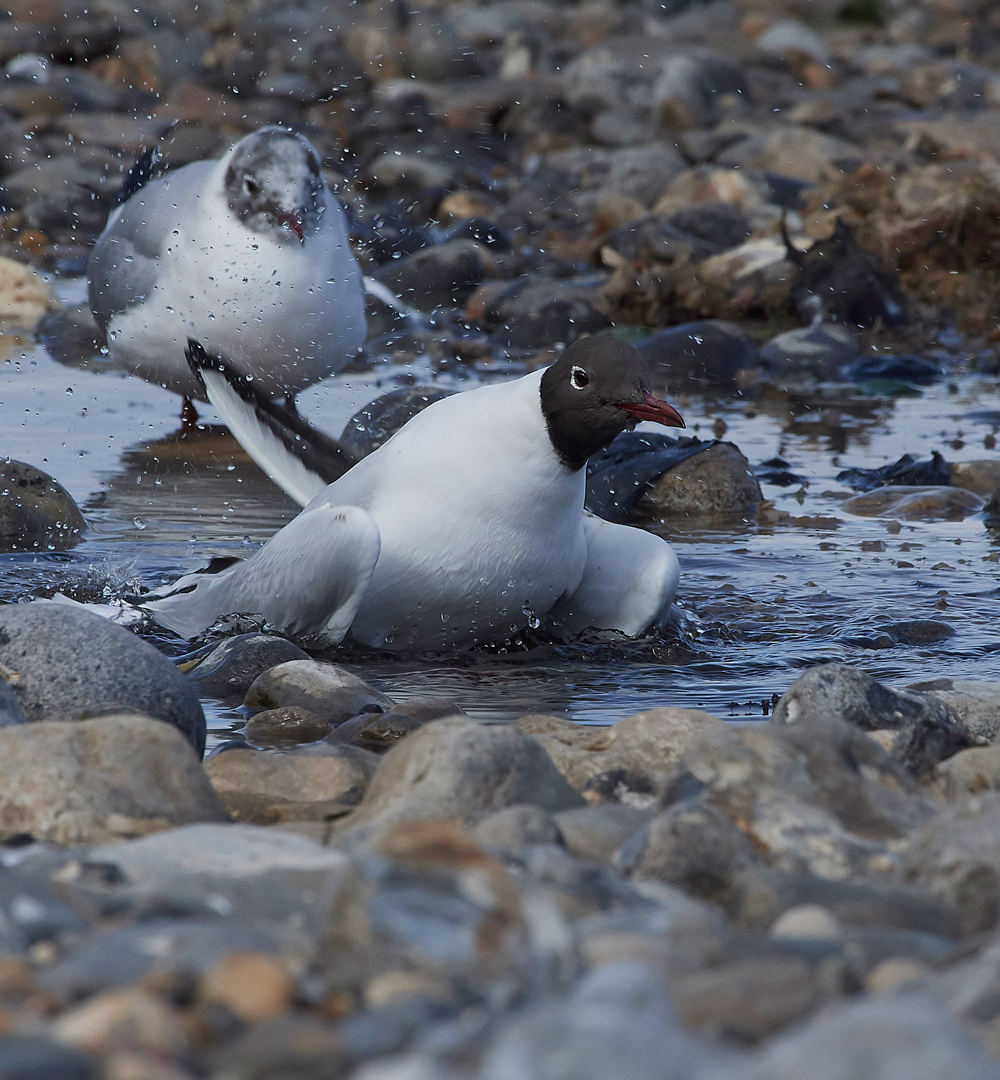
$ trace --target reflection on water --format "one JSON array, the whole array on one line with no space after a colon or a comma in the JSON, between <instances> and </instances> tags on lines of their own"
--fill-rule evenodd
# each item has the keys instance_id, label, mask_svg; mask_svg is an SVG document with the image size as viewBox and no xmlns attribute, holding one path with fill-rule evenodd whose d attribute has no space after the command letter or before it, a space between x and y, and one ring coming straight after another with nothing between
<instances>
[{"instance_id":1,"label":"reflection on water","mask_svg":"<svg viewBox=\"0 0 1000 1080\"><path fill-rule=\"evenodd\" d=\"M638 709L667 704L706 708L726 717L763 717L774 693L782 693L802 665L831 660L861 664L875 676L902 682L937 676L1000 678L999 541L975 514L960 521L899 522L853 517L841 509L845 491L833 478L844 467L883 465L908 452L925 459L935 448L954 461L997 456L982 440L1000 425L1000 398L996 381L964 377L956 388L933 387L914 397L882 398L834 392L801 396L772 392L752 402L675 398L694 430L705 437L724 426L752 463L781 456L806 484L763 489L792 521L770 527L751 523L709 527L669 520L660 529L675 544L683 569L681 602L701 620L682 648L653 643L622 649L606 647L411 660L348 657L349 665L399 699L428 694L450 696L480 719L503 719L535 710L600 723L611 722ZM83 578L121 589L128 583L157 584L218 554L244 553L289 520L298 508L261 474L206 408L201 429L180 431L176 396L118 374L62 367L29 342L6 340L0 365L3 453L47 469L80 500L91 528L84 542L68 554L0 556L0 601ZM391 367L332 379L301 396L300 406L310 421L337 435L355 409L414 374ZM945 623L954 633L924 644L891 644L884 627L917 618ZM206 701L217 736L239 721L239 713ZM451 374L441 381L456 388L475 384Z\"/></svg>"}]
</instances>

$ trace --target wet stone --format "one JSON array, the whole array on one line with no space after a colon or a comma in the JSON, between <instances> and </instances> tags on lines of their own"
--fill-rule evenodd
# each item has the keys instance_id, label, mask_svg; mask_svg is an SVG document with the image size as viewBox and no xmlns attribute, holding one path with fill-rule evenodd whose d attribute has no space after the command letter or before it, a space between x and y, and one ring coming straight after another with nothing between
<instances>
[{"instance_id":1,"label":"wet stone","mask_svg":"<svg viewBox=\"0 0 1000 1080\"><path fill-rule=\"evenodd\" d=\"M0 551L62 551L77 545L87 525L76 503L65 489L49 475L31 465L11 460L0 463Z\"/></svg>"},{"instance_id":2,"label":"wet stone","mask_svg":"<svg viewBox=\"0 0 1000 1080\"><path fill-rule=\"evenodd\" d=\"M560 812L554 819L563 843L570 853L579 858L605 862L610 862L614 852L650 821L652 811L632 806L609 803Z\"/></svg>"},{"instance_id":3,"label":"wet stone","mask_svg":"<svg viewBox=\"0 0 1000 1080\"><path fill-rule=\"evenodd\" d=\"M809 374L821 379L836 377L839 367L858 356L859 346L856 334L849 327L829 322L819 322L803 329L788 331L775 337L761 348L761 359L772 374L778 378L791 374Z\"/></svg>"},{"instance_id":4,"label":"wet stone","mask_svg":"<svg viewBox=\"0 0 1000 1080\"><path fill-rule=\"evenodd\" d=\"M560 832L552 816L535 805L514 805L491 815L481 821L472 834L475 841L487 848L495 848L510 852L518 852L530 844L553 844L559 841Z\"/></svg>"},{"instance_id":5,"label":"wet stone","mask_svg":"<svg viewBox=\"0 0 1000 1080\"><path fill-rule=\"evenodd\" d=\"M424 387L418 386L401 388L382 395L352 416L347 422L339 440L340 444L359 461L380 446L410 419L429 405L450 395L450 391L435 387Z\"/></svg>"},{"instance_id":6,"label":"wet stone","mask_svg":"<svg viewBox=\"0 0 1000 1080\"><path fill-rule=\"evenodd\" d=\"M640 340L636 346L648 361L653 381L670 389L676 387L679 380L688 380L708 386L732 386L739 371L755 369L761 360L755 341L736 324L720 320L705 320L685 324L658 331Z\"/></svg>"},{"instance_id":7,"label":"wet stone","mask_svg":"<svg viewBox=\"0 0 1000 1080\"><path fill-rule=\"evenodd\" d=\"M909 519L937 519L958 520L983 509L983 500L971 492L956 487L914 487L904 486L882 487L846 500L840 505L845 512L865 517L885 517Z\"/></svg>"},{"instance_id":8,"label":"wet stone","mask_svg":"<svg viewBox=\"0 0 1000 1080\"><path fill-rule=\"evenodd\" d=\"M50 602L35 602L24 605L0 605L0 665L18 676L10 680L22 709L30 721L53 720L79 720L129 708L172 725L186 737L200 757L205 745L205 720L195 689L164 655L125 629L83 609Z\"/></svg>"},{"instance_id":9,"label":"wet stone","mask_svg":"<svg viewBox=\"0 0 1000 1080\"><path fill-rule=\"evenodd\" d=\"M258 747L291 746L318 741L328 735L331 729L330 722L322 719L305 709L290 706L264 711L253 715L246 723L244 733L248 741Z\"/></svg>"},{"instance_id":10,"label":"wet stone","mask_svg":"<svg viewBox=\"0 0 1000 1080\"><path fill-rule=\"evenodd\" d=\"M287 639L265 634L242 634L224 640L189 672L189 676L198 686L200 693L228 700L241 700L255 680L265 672L278 665L293 660L308 660L308 654Z\"/></svg>"},{"instance_id":11,"label":"wet stone","mask_svg":"<svg viewBox=\"0 0 1000 1080\"><path fill-rule=\"evenodd\" d=\"M422 311L462 306L486 275L483 259L477 243L467 240L457 240L435 247L429 248L386 264L375 273L376 279L390 289L406 303Z\"/></svg>"},{"instance_id":12,"label":"wet stone","mask_svg":"<svg viewBox=\"0 0 1000 1080\"><path fill-rule=\"evenodd\" d=\"M391 700L345 669L333 664L310 660L294 660L279 664L266 671L255 680L246 693L245 702L247 706L267 709L294 706L305 709L336 726L364 711L384 712L393 706Z\"/></svg>"},{"instance_id":13,"label":"wet stone","mask_svg":"<svg viewBox=\"0 0 1000 1080\"><path fill-rule=\"evenodd\" d=\"M710 517L745 518L751 516L762 497L760 486L745 457L733 443L718 442L707 447L703 452L688 459L658 477L639 498L637 508L641 514L669 519Z\"/></svg>"}]
</instances>

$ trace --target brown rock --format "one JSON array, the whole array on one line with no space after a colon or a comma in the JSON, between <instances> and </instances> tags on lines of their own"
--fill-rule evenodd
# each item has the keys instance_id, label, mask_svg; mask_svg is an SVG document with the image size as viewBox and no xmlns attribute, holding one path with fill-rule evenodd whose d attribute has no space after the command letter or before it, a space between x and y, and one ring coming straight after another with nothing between
<instances>
[{"instance_id":1,"label":"brown rock","mask_svg":"<svg viewBox=\"0 0 1000 1080\"><path fill-rule=\"evenodd\" d=\"M654 480L640 498L636 507L640 512L659 518L667 518L674 522L683 518L730 517L750 518L763 497L759 483L751 471L747 460L734 444L720 442L688 458Z\"/></svg>"},{"instance_id":2,"label":"brown rock","mask_svg":"<svg viewBox=\"0 0 1000 1080\"><path fill-rule=\"evenodd\" d=\"M291 1006L293 983L288 971L273 958L257 953L235 953L226 957L202 977L198 989L198 997L203 1001L221 1004L247 1023L258 1023L287 1012Z\"/></svg>"},{"instance_id":3,"label":"brown rock","mask_svg":"<svg viewBox=\"0 0 1000 1080\"><path fill-rule=\"evenodd\" d=\"M56 843L69 844L121 839L198 821L226 821L226 815L189 743L175 728L161 721L137 714L115 714L92 720L9 726L0 730L0 836L24 833Z\"/></svg>"},{"instance_id":4,"label":"brown rock","mask_svg":"<svg viewBox=\"0 0 1000 1080\"><path fill-rule=\"evenodd\" d=\"M885 516L908 519L960 518L983 509L983 501L979 496L957 487L927 486L923 487L893 486L874 489L843 501L840 505L844 512L866 517L880 517Z\"/></svg>"},{"instance_id":5,"label":"brown rock","mask_svg":"<svg viewBox=\"0 0 1000 1080\"><path fill-rule=\"evenodd\" d=\"M983 459L969 462L955 462L950 465L951 477L950 484L987 498L1000 489L1000 461L993 459Z\"/></svg>"},{"instance_id":6,"label":"brown rock","mask_svg":"<svg viewBox=\"0 0 1000 1080\"><path fill-rule=\"evenodd\" d=\"M763 956L718 966L707 971L677 977L670 985L671 996L679 1017L685 1024L707 1034L732 1036L757 1042L807 1014L817 1001L817 990L809 967L804 961L789 957Z\"/></svg>"},{"instance_id":7,"label":"brown rock","mask_svg":"<svg viewBox=\"0 0 1000 1080\"><path fill-rule=\"evenodd\" d=\"M52 1033L57 1040L90 1052L104 1053L119 1049L144 1050L166 1055L176 1055L185 1051L189 1044L186 1027L177 1011L160 998L131 988L126 991L113 990L98 995L61 1015L54 1023Z\"/></svg>"},{"instance_id":8,"label":"brown rock","mask_svg":"<svg viewBox=\"0 0 1000 1080\"><path fill-rule=\"evenodd\" d=\"M331 815L338 816L360 801L375 771L378 759L368 751L350 746L321 744L316 753L291 752L287 753L234 749L214 756L205 763L205 771L227 812L237 820L257 824L271 824L283 821L307 820L320 821Z\"/></svg>"},{"instance_id":9,"label":"brown rock","mask_svg":"<svg viewBox=\"0 0 1000 1080\"><path fill-rule=\"evenodd\" d=\"M308 710L293 706L263 711L254 715L247 721L244 730L247 740L258 746L291 746L318 741L328 735L332 729L330 722L317 716Z\"/></svg>"}]
</instances>

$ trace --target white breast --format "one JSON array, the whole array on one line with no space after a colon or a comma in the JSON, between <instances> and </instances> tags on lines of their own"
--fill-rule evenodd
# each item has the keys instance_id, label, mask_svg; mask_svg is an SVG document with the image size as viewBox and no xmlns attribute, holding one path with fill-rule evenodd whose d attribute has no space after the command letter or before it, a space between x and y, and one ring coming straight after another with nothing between
<instances>
[{"instance_id":1,"label":"white breast","mask_svg":"<svg viewBox=\"0 0 1000 1080\"><path fill-rule=\"evenodd\" d=\"M381 538L381 554L351 630L352 636L368 645L437 649L469 646L475 642L506 638L548 612L557 598L579 584L587 556L582 526L585 476L568 470L557 460L546 430L539 399L540 372L515 382L482 388L437 402L422 412L386 444L316 498L363 506L376 522Z\"/></svg>"}]
</instances>

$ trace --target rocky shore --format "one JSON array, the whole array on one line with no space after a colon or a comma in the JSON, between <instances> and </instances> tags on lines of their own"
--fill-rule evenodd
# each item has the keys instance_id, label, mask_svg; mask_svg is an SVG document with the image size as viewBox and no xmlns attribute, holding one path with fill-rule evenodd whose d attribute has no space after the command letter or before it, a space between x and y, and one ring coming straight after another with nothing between
<instances>
[{"instance_id":1,"label":"rocky shore","mask_svg":"<svg viewBox=\"0 0 1000 1080\"><path fill-rule=\"evenodd\" d=\"M615 1077L708 1080L1000 1077L1000 1007L997 926L1000 915L1000 684L937 679L908 687L885 686L858 669L829 663L803 670L766 720L735 726L703 711L661 705L598 728L547 715L524 715L510 725L480 725L443 698L394 702L340 666L312 659L285 639L258 633L229 637L185 663L186 675L135 635L78 608L46 602L0 607L0 1076L123 1080L245 1080L282 1077L430 1080ZM198 692L246 703L252 713L243 733L200 762L205 730Z\"/></svg>"},{"instance_id":2,"label":"rocky shore","mask_svg":"<svg viewBox=\"0 0 1000 1080\"><path fill-rule=\"evenodd\" d=\"M787 678L769 719L737 725L672 703L668 680L650 708L603 728L531 713L506 726L476 724L451 699L392 700L348 671L263 632L228 637L175 664L130 631L57 603L0 605L0 1076L28 1080L754 1080L1000 1080L1000 684L943 677L892 687L853 667L824 663ZM787 432L846 444L848 422L893 395L972 371L994 376L1000 223L1000 24L989 0L767 0L441 3L172 1L140 8L110 0L15 0L0 16L0 325L37 337L61 364L92 365L103 344L86 310L61 307L38 272L77 277L136 156L157 142L169 167L217 154L246 132L277 122L307 134L352 217L352 240L366 272L415 309L409 317L372 298L364 365L401 366L429 354L435 371L515 372L545 362L578 335L611 328L636 340L662 385L788 413ZM748 462L718 419L711 439L671 440L634 433L590 463L587 506L612 520L698 519L835 529L836 517L798 517L763 497L803 482L781 457ZM911 460L839 474L835 513L885 518L890 538L907 522L981 514L988 529L1000 521L994 415L978 461ZM0 551L62 551L80 542L87 524L65 489L40 469L11 460L1 466ZM420 388L387 395L348 422L342 442L360 458L439 391ZM206 696L248 707L244 732L204 759ZM883 626L870 648L925 644L953 629L926 619Z\"/></svg>"}]
</instances>

